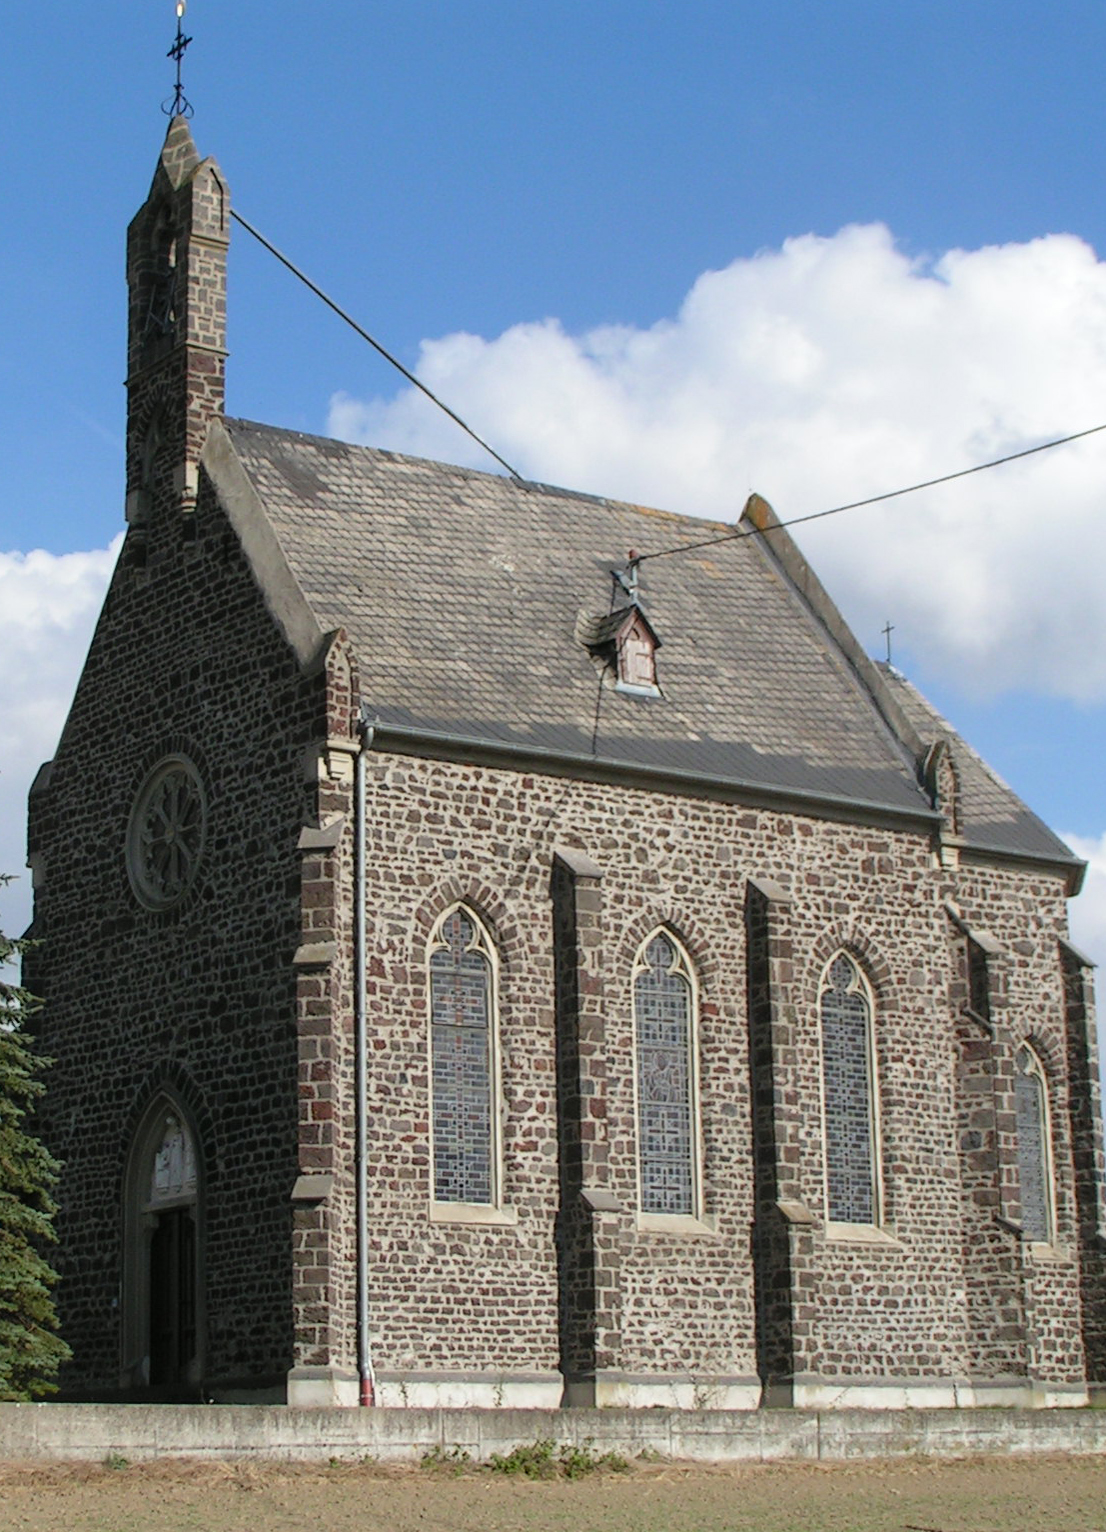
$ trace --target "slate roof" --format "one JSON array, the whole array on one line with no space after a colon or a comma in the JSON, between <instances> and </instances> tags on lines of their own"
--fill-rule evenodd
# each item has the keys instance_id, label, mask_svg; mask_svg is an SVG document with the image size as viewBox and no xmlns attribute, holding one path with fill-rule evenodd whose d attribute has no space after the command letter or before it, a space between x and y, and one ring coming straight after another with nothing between
<instances>
[{"instance_id":1,"label":"slate roof","mask_svg":"<svg viewBox=\"0 0 1106 1532\"><path fill-rule=\"evenodd\" d=\"M605 615L599 614L581 613L576 625L576 638L586 647L595 649L613 643L621 630L627 623L632 613L640 612L648 628L652 631L652 626L643 610L624 604L616 607ZM660 648L662 643L658 636L653 635L657 638L656 647Z\"/></svg>"},{"instance_id":2,"label":"slate roof","mask_svg":"<svg viewBox=\"0 0 1106 1532\"><path fill-rule=\"evenodd\" d=\"M260 500L290 568L322 629L346 628L359 658L363 694L383 727L532 753L588 758L601 765L682 774L729 787L825 798L923 816L932 811L918 780L915 752L881 713L878 675L865 659L855 663L759 536L640 565L641 605L663 646L656 665L662 698L627 696L600 682L601 669L578 635L626 600L610 576L633 549L642 554L731 529L720 524L237 420L225 421L232 445ZM1070 863L1071 855L969 751L961 774L972 839ZM932 739L936 717L913 691L906 700Z\"/></svg>"}]
</instances>

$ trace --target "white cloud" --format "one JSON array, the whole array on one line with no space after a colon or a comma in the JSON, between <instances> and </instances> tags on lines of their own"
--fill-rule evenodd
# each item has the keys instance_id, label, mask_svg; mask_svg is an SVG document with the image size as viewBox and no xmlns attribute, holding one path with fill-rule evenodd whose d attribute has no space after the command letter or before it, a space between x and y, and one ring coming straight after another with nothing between
<instances>
[{"instance_id":1,"label":"white cloud","mask_svg":"<svg viewBox=\"0 0 1106 1532\"><path fill-rule=\"evenodd\" d=\"M0 928L11 936L24 928L30 913L29 875L24 871L26 796L38 765L52 757L122 538L120 534L107 549L56 555L38 549L29 553L0 553L0 717L4 720L0 735L0 872L18 875L18 881L0 892Z\"/></svg>"},{"instance_id":2,"label":"white cloud","mask_svg":"<svg viewBox=\"0 0 1106 1532\"><path fill-rule=\"evenodd\" d=\"M699 514L735 519L751 487L765 495L785 519L945 473L1098 423L1106 416L1106 265L1078 238L1056 234L1024 244L948 253L932 264L905 257L882 225L845 228L832 238L806 236L698 278L676 316L644 329L614 325L571 336L554 320L517 325L492 340L461 333L423 342L419 375L527 476ZM1106 698L1106 605L1102 596L1105 532L1106 439L1103 435L935 490L802 528L798 537L870 650L888 616L924 674L955 673L962 689L985 695L1022 687L1086 701ZM393 398L360 402L340 393L331 401L330 428L341 437L489 467L479 450L414 390L406 389Z\"/></svg>"},{"instance_id":3,"label":"white cloud","mask_svg":"<svg viewBox=\"0 0 1106 1532\"><path fill-rule=\"evenodd\" d=\"M1100 970L1106 969L1106 834L1097 839L1066 834L1063 838L1077 855L1085 859L1088 864L1083 890L1069 907L1072 940L1080 949L1099 964ZM1102 991L1099 1004L1106 1022L1106 990ZM1099 989L1104 984L1100 978Z\"/></svg>"}]
</instances>

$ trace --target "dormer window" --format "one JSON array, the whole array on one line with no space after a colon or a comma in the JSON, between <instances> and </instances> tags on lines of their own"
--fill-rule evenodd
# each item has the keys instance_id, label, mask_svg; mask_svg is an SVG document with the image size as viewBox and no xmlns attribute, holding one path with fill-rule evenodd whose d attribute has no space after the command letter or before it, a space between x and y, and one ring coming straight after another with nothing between
<instances>
[{"instance_id":1,"label":"dormer window","mask_svg":"<svg viewBox=\"0 0 1106 1532\"><path fill-rule=\"evenodd\" d=\"M657 697L662 695L657 681L655 656L661 642L641 608L635 604L619 609L603 617L593 618L581 615L577 627L577 636L597 660L601 660L613 674L615 689L631 695Z\"/></svg>"},{"instance_id":2,"label":"dormer window","mask_svg":"<svg viewBox=\"0 0 1106 1532\"><path fill-rule=\"evenodd\" d=\"M659 642L640 610L635 609L620 631L616 641L619 689L657 694L655 655Z\"/></svg>"}]
</instances>

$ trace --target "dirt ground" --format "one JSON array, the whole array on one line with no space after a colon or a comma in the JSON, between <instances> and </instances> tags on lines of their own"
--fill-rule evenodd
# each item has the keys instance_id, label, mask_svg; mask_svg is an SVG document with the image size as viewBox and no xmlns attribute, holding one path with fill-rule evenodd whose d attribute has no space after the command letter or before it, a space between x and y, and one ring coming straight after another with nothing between
<instances>
[{"instance_id":1,"label":"dirt ground","mask_svg":"<svg viewBox=\"0 0 1106 1532\"><path fill-rule=\"evenodd\" d=\"M300 1466L169 1461L130 1465L0 1466L0 1532L264 1532L527 1532L839 1532L1085 1532L1106 1532L1106 1459L1034 1457L943 1462L919 1460L828 1465L759 1465L711 1467L636 1463L625 1473L597 1472L576 1480L532 1481L479 1470L341 1464Z\"/></svg>"}]
</instances>

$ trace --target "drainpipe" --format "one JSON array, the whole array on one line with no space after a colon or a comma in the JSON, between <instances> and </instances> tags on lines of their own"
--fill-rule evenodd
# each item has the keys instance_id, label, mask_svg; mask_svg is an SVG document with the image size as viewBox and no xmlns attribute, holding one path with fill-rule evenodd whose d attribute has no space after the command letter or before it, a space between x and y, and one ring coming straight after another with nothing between
<instances>
[{"instance_id":1,"label":"drainpipe","mask_svg":"<svg viewBox=\"0 0 1106 1532\"><path fill-rule=\"evenodd\" d=\"M368 720L362 703L359 725L360 746L355 763L355 854L354 876L355 936L354 1016L355 1022L357 1297L357 1327L359 1399L360 1406L373 1406L375 1402L375 1383L370 1342L368 1193L368 1134L367 1089L368 1080L366 912L366 778L367 756L373 745L374 727Z\"/></svg>"}]
</instances>

